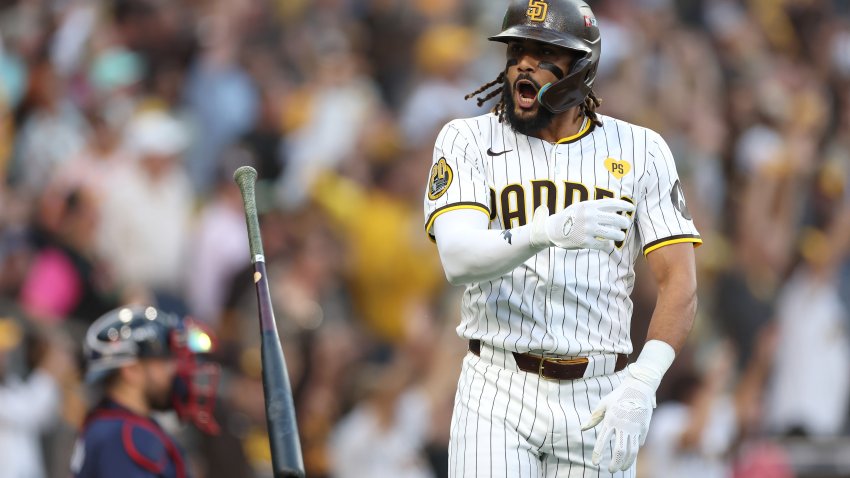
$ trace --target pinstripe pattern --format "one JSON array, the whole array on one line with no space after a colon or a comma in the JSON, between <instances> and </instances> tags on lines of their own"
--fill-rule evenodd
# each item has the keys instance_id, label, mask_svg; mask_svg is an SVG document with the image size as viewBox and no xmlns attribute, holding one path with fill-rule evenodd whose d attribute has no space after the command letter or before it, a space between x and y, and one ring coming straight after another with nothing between
<instances>
[{"instance_id":1,"label":"pinstripe pattern","mask_svg":"<svg viewBox=\"0 0 850 478\"><path fill-rule=\"evenodd\" d=\"M582 433L581 424L587 420L600 399L620 383L624 372L574 381L549 381L517 370L512 357L499 349L482 345L481 357L469 353L464 359L453 411L449 452L449 475L453 477L508 478L527 477L556 478L599 477L634 478L635 466L624 472L610 473L589 464L596 437L595 428ZM607 464L610 455L601 460Z\"/></svg>"},{"instance_id":2,"label":"pinstripe pattern","mask_svg":"<svg viewBox=\"0 0 850 478\"><path fill-rule=\"evenodd\" d=\"M662 138L650 130L600 115L604 125L567 144L553 144L518 134L490 114L474 118L452 121L440 132L435 145L434 162L444 157L454 172L454 179L447 192L435 201L425 200L426 221L447 206L456 205L497 212L490 228L504 228L501 194L506 186L518 183L525 191L524 217L529 220L534 210L532 180L550 180L556 184L558 209L563 208L566 200L564 181L583 184L592 200L598 187L618 197L631 197L637 205L634 225L628 231L623 246L611 252L583 250L573 251L551 248L536 255L512 271L494 280L470 285L464 293L462 320L457 332L464 338L477 339L511 350L523 352L532 351L571 356L605 353L632 353L629 331L632 309L630 297L634 282L634 264L644 247L669 238L691 238L695 243L700 241L696 227L676 210L670 198L671 187L678 178L672 156ZM609 157L629 162L631 171L619 180L606 169L604 162ZM496 204L490 204L490 188L497 192ZM494 152L509 151L496 156L486 155L488 149ZM516 206L512 195L509 205Z\"/></svg>"},{"instance_id":3,"label":"pinstripe pattern","mask_svg":"<svg viewBox=\"0 0 850 478\"><path fill-rule=\"evenodd\" d=\"M589 464L597 430L580 433L580 426L600 399L620 382L620 374L612 374L614 353L631 354L630 328L635 261L644 251L676 241L701 242L693 222L682 214L670 195L678 177L671 152L659 134L600 114L602 124L560 145L518 134L491 114L449 122L435 140L434 165L444 159L454 178L443 193L440 184L429 184L428 191L442 191L436 200L424 199L426 228L430 229L435 215L454 207L469 207L491 214L490 228L498 230L529 222L535 208L533 181L554 183L556 211L565 207L573 198L567 194L568 184L590 200L605 196L631 199L637 206L622 246L611 251L546 249L497 279L468 285L463 295L461 321L457 329L460 337L482 341L482 357L470 354L465 358L455 401L450 444L450 475L457 477L556 477L599 476L634 477L634 468L612 476ZM567 382L551 382L517 370L510 351L554 354L564 356L593 356L584 379ZM604 164L607 159L628 163L629 171L616 177ZM550 186L542 187L539 201L546 202ZM496 191L496 202L491 202L490 190Z\"/></svg>"}]
</instances>

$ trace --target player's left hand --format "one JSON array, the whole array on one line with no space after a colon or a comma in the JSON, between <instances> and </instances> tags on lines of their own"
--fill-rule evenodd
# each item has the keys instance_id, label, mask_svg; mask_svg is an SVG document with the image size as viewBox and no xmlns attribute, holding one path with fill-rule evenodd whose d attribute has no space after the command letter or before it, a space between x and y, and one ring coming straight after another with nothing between
<instances>
[{"instance_id":1,"label":"player's left hand","mask_svg":"<svg viewBox=\"0 0 850 478\"><path fill-rule=\"evenodd\" d=\"M607 470L612 473L620 470L625 471L634 463L640 446L644 444L649 427L652 411L655 406L655 387L635 377L630 369L637 364L632 364L623 382L601 400L588 421L582 427L582 432L601 424L592 455L592 464L599 465L604 450L613 439L612 458Z\"/></svg>"}]
</instances>

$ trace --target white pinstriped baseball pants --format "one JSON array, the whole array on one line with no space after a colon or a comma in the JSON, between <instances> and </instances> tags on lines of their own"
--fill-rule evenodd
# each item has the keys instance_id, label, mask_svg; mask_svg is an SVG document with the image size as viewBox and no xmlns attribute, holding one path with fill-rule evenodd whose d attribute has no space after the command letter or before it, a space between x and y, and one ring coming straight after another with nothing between
<instances>
[{"instance_id":1,"label":"white pinstriped baseball pants","mask_svg":"<svg viewBox=\"0 0 850 478\"><path fill-rule=\"evenodd\" d=\"M581 433L581 424L587 421L597 403L621 381L625 371L570 381L554 381L518 370L511 353L482 344L480 357L468 352L464 358L454 405L449 448L449 476L455 478L554 478L597 477L634 478L637 474L635 465L625 472L609 473L606 469L612 455L608 446L601 462L601 468L590 463L598 427Z\"/></svg>"}]
</instances>

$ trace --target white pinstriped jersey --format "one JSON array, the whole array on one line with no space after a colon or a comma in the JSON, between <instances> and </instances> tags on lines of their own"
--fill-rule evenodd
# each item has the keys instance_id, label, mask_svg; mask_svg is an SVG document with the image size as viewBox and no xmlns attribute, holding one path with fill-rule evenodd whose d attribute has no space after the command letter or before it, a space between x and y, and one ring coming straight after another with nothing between
<instances>
[{"instance_id":1,"label":"white pinstriped jersey","mask_svg":"<svg viewBox=\"0 0 850 478\"><path fill-rule=\"evenodd\" d=\"M459 208L477 209L490 216L490 229L511 229L528 223L535 209L545 201L552 213L580 200L615 197L637 204L627 236L613 251L569 250L551 247L535 255L514 270L494 280L467 285L462 302L462 319L457 331L462 338L477 339L506 350L576 356L604 353L632 353L629 331L633 305L629 297L634 285L634 263L639 255L673 243L688 242L698 244L702 242L687 209L672 154L662 137L649 129L598 114L602 127L585 122L579 133L555 144L517 133L491 113L480 117L450 121L439 134L434 149L434 161L425 198L426 231L433 237L433 223L440 214Z\"/></svg>"}]
</instances>

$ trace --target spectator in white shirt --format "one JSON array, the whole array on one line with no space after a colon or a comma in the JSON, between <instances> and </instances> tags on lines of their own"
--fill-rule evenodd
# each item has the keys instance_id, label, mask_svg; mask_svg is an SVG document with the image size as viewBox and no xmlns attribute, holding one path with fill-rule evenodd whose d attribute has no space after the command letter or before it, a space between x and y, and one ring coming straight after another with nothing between
<instances>
[{"instance_id":1,"label":"spectator in white shirt","mask_svg":"<svg viewBox=\"0 0 850 478\"><path fill-rule=\"evenodd\" d=\"M177 292L184 266L185 251L195 193L180 158L188 146L189 136L183 124L166 112L150 111L141 114L129 124L126 138L128 151L135 157L125 168L115 174L104 195L99 243L101 255L112 263L116 277L124 285L141 286L150 290Z\"/></svg>"},{"instance_id":2,"label":"spectator in white shirt","mask_svg":"<svg viewBox=\"0 0 850 478\"><path fill-rule=\"evenodd\" d=\"M42 478L46 476L40 436L54 421L60 408L60 381L72 375L74 361L68 350L57 342L42 343L38 348L35 368L25 379L9 372L9 360L12 353L18 351L23 334L21 326L12 318L0 318L0 471L2 478Z\"/></svg>"}]
</instances>

